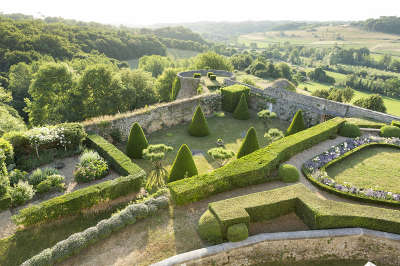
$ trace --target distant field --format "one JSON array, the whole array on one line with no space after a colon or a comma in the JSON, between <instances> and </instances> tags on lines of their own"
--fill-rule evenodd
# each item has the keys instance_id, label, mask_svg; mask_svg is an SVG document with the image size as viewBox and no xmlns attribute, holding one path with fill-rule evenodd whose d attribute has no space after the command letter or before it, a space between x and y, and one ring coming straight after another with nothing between
<instances>
[{"instance_id":1,"label":"distant field","mask_svg":"<svg viewBox=\"0 0 400 266\"><path fill-rule=\"evenodd\" d=\"M288 42L295 44L316 47L330 47L337 45L348 48L368 47L373 53L382 54L386 53L394 55L400 55L400 36L398 35L364 31L354 27L344 26L324 26L322 27L316 27L313 31L309 30L279 31L268 32L243 35L239 37L239 42L249 45L252 42L257 43L260 48L265 47L269 44L274 43L281 43Z\"/></svg>"}]
</instances>

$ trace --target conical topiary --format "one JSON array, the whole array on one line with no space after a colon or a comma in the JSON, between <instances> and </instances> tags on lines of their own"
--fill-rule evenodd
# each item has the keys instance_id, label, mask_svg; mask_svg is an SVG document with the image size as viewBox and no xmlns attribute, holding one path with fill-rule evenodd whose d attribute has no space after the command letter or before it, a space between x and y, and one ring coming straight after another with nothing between
<instances>
[{"instance_id":1,"label":"conical topiary","mask_svg":"<svg viewBox=\"0 0 400 266\"><path fill-rule=\"evenodd\" d=\"M294 134L303 130L306 128L305 125L302 113L302 110L298 110L293 118L291 123L289 127L286 132L286 136L288 136Z\"/></svg>"},{"instance_id":2,"label":"conical topiary","mask_svg":"<svg viewBox=\"0 0 400 266\"><path fill-rule=\"evenodd\" d=\"M192 154L189 148L186 144L183 144L180 148L177 154L171 169L170 174L168 178L168 182L172 182L178 180L188 177L190 177L198 174L198 172L195 163L193 159Z\"/></svg>"},{"instance_id":3,"label":"conical topiary","mask_svg":"<svg viewBox=\"0 0 400 266\"><path fill-rule=\"evenodd\" d=\"M240 148L237 154L237 157L238 159L255 151L259 149L259 145L256 131L254 127L251 127L247 132L247 133L243 142L242 143Z\"/></svg>"},{"instance_id":4,"label":"conical topiary","mask_svg":"<svg viewBox=\"0 0 400 266\"><path fill-rule=\"evenodd\" d=\"M200 105L197 107L191 122L188 129L189 134L193 136L200 137L206 136L210 134L209 131L208 125Z\"/></svg>"},{"instance_id":5,"label":"conical topiary","mask_svg":"<svg viewBox=\"0 0 400 266\"><path fill-rule=\"evenodd\" d=\"M130 158L138 159L142 158L143 155L142 150L148 147L148 142L144 133L142 129L138 123L137 122L132 125L129 136L126 150L127 154Z\"/></svg>"},{"instance_id":6,"label":"conical topiary","mask_svg":"<svg viewBox=\"0 0 400 266\"><path fill-rule=\"evenodd\" d=\"M235 118L241 120L246 120L250 118L250 114L249 112L245 94L242 94L240 98L239 102L234 111L233 116Z\"/></svg>"}]
</instances>

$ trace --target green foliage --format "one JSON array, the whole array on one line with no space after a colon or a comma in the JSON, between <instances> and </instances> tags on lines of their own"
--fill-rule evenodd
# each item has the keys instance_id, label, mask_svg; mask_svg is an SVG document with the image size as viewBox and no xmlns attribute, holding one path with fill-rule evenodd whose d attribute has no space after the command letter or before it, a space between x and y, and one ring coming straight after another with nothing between
<instances>
[{"instance_id":1,"label":"green foliage","mask_svg":"<svg viewBox=\"0 0 400 266\"><path fill-rule=\"evenodd\" d=\"M361 133L359 127L352 123L346 122L342 124L342 125L339 129L339 135L342 136L346 137L355 138L361 136Z\"/></svg>"},{"instance_id":2,"label":"green foliage","mask_svg":"<svg viewBox=\"0 0 400 266\"><path fill-rule=\"evenodd\" d=\"M28 173L24 171L22 171L18 169L13 169L9 174L10 185L13 186L19 182L20 180L26 182L24 181L28 181L29 177Z\"/></svg>"},{"instance_id":3,"label":"green foliage","mask_svg":"<svg viewBox=\"0 0 400 266\"><path fill-rule=\"evenodd\" d=\"M269 144L280 139L284 137L284 133L280 130L276 128L271 128L264 134L264 138L266 138L268 143Z\"/></svg>"},{"instance_id":4,"label":"green foliage","mask_svg":"<svg viewBox=\"0 0 400 266\"><path fill-rule=\"evenodd\" d=\"M143 151L143 158L152 162L153 168L151 172L149 173L146 184L146 190L152 191L165 186L167 177L169 172L163 166L162 162L166 155L166 153L172 151L173 147L163 144L157 144L155 145L150 145L145 149Z\"/></svg>"},{"instance_id":5,"label":"green foliage","mask_svg":"<svg viewBox=\"0 0 400 266\"><path fill-rule=\"evenodd\" d=\"M126 155L113 145L107 141L103 138L97 135L89 135L87 139L87 145L97 151L111 166L115 171L121 175L131 175L136 176L139 180L144 178L145 174L142 168L132 162L130 158L126 156Z\"/></svg>"},{"instance_id":6,"label":"green foliage","mask_svg":"<svg viewBox=\"0 0 400 266\"><path fill-rule=\"evenodd\" d=\"M299 181L300 175L299 171L298 170L295 166L288 164L281 164L279 167L278 171L278 175L283 182L290 183Z\"/></svg>"},{"instance_id":7,"label":"green foliage","mask_svg":"<svg viewBox=\"0 0 400 266\"><path fill-rule=\"evenodd\" d=\"M194 68L197 69L208 69L221 70L232 71L233 67L231 63L228 58L225 57L214 52L205 52L207 53L198 54L194 60Z\"/></svg>"},{"instance_id":8,"label":"green foliage","mask_svg":"<svg viewBox=\"0 0 400 266\"><path fill-rule=\"evenodd\" d=\"M378 122L373 120L360 118L346 118L346 121L352 123L356 125L360 128L372 128L379 129L383 126L387 124L380 122Z\"/></svg>"},{"instance_id":9,"label":"green foliage","mask_svg":"<svg viewBox=\"0 0 400 266\"><path fill-rule=\"evenodd\" d=\"M318 89L314 91L313 91L311 95L317 97L321 98L328 99L329 95L330 97L330 93L329 89Z\"/></svg>"},{"instance_id":10,"label":"green foliage","mask_svg":"<svg viewBox=\"0 0 400 266\"><path fill-rule=\"evenodd\" d=\"M391 123L392 126L400 127L400 121L393 120Z\"/></svg>"},{"instance_id":11,"label":"green foliage","mask_svg":"<svg viewBox=\"0 0 400 266\"><path fill-rule=\"evenodd\" d=\"M234 160L222 167L208 173L176 181L168 184L173 200L179 205L197 201L218 193L231 190L235 188L248 186L255 184L264 183L274 179L270 177L272 172L276 170L280 163L284 162L296 154L305 150L327 139L332 135L337 133L339 127L345 120L341 118L334 118L293 135L291 135L276 141L267 146L237 160Z\"/></svg>"},{"instance_id":12,"label":"green foliage","mask_svg":"<svg viewBox=\"0 0 400 266\"><path fill-rule=\"evenodd\" d=\"M385 113L386 112L386 108L384 104L383 100L381 96L377 94L374 94L367 97L357 99L354 103L354 105L364 108L379 112Z\"/></svg>"},{"instance_id":13,"label":"green foliage","mask_svg":"<svg viewBox=\"0 0 400 266\"><path fill-rule=\"evenodd\" d=\"M186 144L182 144L182 145L178 151L178 152L172 166L168 180L169 183L178 180L191 177L197 175L198 173L197 168L193 159L192 154L189 148Z\"/></svg>"},{"instance_id":14,"label":"green foliage","mask_svg":"<svg viewBox=\"0 0 400 266\"><path fill-rule=\"evenodd\" d=\"M198 232L201 238L213 244L218 244L223 242L223 238L220 226L218 221L212 213L208 210L200 217L200 219L198 225Z\"/></svg>"},{"instance_id":15,"label":"green foliage","mask_svg":"<svg viewBox=\"0 0 400 266\"><path fill-rule=\"evenodd\" d=\"M291 123L289 127L286 132L286 136L288 136L294 134L303 130L306 129L304 122L302 111L303 110L298 110L293 118Z\"/></svg>"},{"instance_id":16,"label":"green foliage","mask_svg":"<svg viewBox=\"0 0 400 266\"><path fill-rule=\"evenodd\" d=\"M181 86L180 79L177 77L176 76L172 86L171 100L175 100L177 97L181 88Z\"/></svg>"},{"instance_id":17,"label":"green foliage","mask_svg":"<svg viewBox=\"0 0 400 266\"><path fill-rule=\"evenodd\" d=\"M192 120L190 124L189 123L188 131L191 136L199 137L203 137L208 135L210 134L206 118L205 117L200 105L198 105L192 118Z\"/></svg>"},{"instance_id":18,"label":"green foliage","mask_svg":"<svg viewBox=\"0 0 400 266\"><path fill-rule=\"evenodd\" d=\"M117 198L139 190L143 180L143 176L133 175L129 175L86 187L58 197L53 198L36 205L33 205L23 209L17 214L13 216L13 220L18 224L31 225L57 219L64 216L75 215L81 212L82 209L90 208L100 202Z\"/></svg>"},{"instance_id":19,"label":"green foliage","mask_svg":"<svg viewBox=\"0 0 400 266\"><path fill-rule=\"evenodd\" d=\"M222 147L217 147L219 148L213 148L209 149L207 153L215 160L217 161L221 168L230 158L234 157L235 153Z\"/></svg>"},{"instance_id":20,"label":"green foliage","mask_svg":"<svg viewBox=\"0 0 400 266\"><path fill-rule=\"evenodd\" d=\"M213 72L207 72L207 76L209 79L211 75L215 75L214 74Z\"/></svg>"},{"instance_id":21,"label":"green foliage","mask_svg":"<svg viewBox=\"0 0 400 266\"><path fill-rule=\"evenodd\" d=\"M132 125L130 132L127 145L126 150L127 155L131 158L138 159L142 158L143 154L143 149L147 148L148 144L148 142L146 137L140 125L136 122Z\"/></svg>"},{"instance_id":22,"label":"green foliage","mask_svg":"<svg viewBox=\"0 0 400 266\"><path fill-rule=\"evenodd\" d=\"M326 74L326 73L322 68L318 67L313 70L307 73L307 75L311 80L323 83L333 84L335 83L335 79L332 77Z\"/></svg>"},{"instance_id":23,"label":"green foliage","mask_svg":"<svg viewBox=\"0 0 400 266\"><path fill-rule=\"evenodd\" d=\"M5 158L5 162L7 165L13 163L14 161L14 151L13 147L10 142L3 138L0 138L0 149L4 152Z\"/></svg>"},{"instance_id":24,"label":"green foliage","mask_svg":"<svg viewBox=\"0 0 400 266\"><path fill-rule=\"evenodd\" d=\"M168 57L156 55L147 55L142 57L139 60L138 68L143 69L143 70L151 73L153 77L157 78L159 76L164 72L164 70L172 65L172 60Z\"/></svg>"},{"instance_id":25,"label":"green foliage","mask_svg":"<svg viewBox=\"0 0 400 266\"><path fill-rule=\"evenodd\" d=\"M11 204L14 206L18 206L23 204L33 198L33 197L35 193L32 185L31 185L26 182L20 181L13 187L9 187L9 191L11 198Z\"/></svg>"},{"instance_id":26,"label":"green foliage","mask_svg":"<svg viewBox=\"0 0 400 266\"><path fill-rule=\"evenodd\" d=\"M218 76L214 75L210 75L209 78L211 80L216 80L216 77Z\"/></svg>"},{"instance_id":27,"label":"green foliage","mask_svg":"<svg viewBox=\"0 0 400 266\"><path fill-rule=\"evenodd\" d=\"M52 191L61 191L63 190L65 185L64 182L65 177L61 175L55 174L51 175L49 175L46 179L39 183L36 187L36 192L40 194L46 193Z\"/></svg>"},{"instance_id":28,"label":"green foliage","mask_svg":"<svg viewBox=\"0 0 400 266\"><path fill-rule=\"evenodd\" d=\"M5 175L2 173L0 173L0 199L2 199L6 194L10 187L10 182L7 175ZM2 209L1 206L0 209Z\"/></svg>"},{"instance_id":29,"label":"green foliage","mask_svg":"<svg viewBox=\"0 0 400 266\"><path fill-rule=\"evenodd\" d=\"M385 137L393 137L400 138L400 128L396 126L392 126L386 125L388 126L383 126L380 130L380 136Z\"/></svg>"},{"instance_id":30,"label":"green foliage","mask_svg":"<svg viewBox=\"0 0 400 266\"><path fill-rule=\"evenodd\" d=\"M237 157L238 159L251 153L259 149L260 148L259 145L256 131L254 127L251 127L247 132L245 137L241 145L237 154Z\"/></svg>"},{"instance_id":31,"label":"green foliage","mask_svg":"<svg viewBox=\"0 0 400 266\"><path fill-rule=\"evenodd\" d=\"M74 172L74 179L78 182L90 182L104 177L108 174L109 170L107 162L102 158L100 156L96 151L86 150L81 156Z\"/></svg>"},{"instance_id":32,"label":"green foliage","mask_svg":"<svg viewBox=\"0 0 400 266\"><path fill-rule=\"evenodd\" d=\"M248 77L244 78L243 78L241 82L248 85L255 87L256 87L256 84L252 78Z\"/></svg>"},{"instance_id":33,"label":"green foliage","mask_svg":"<svg viewBox=\"0 0 400 266\"><path fill-rule=\"evenodd\" d=\"M235 109L233 115L234 118L241 120L248 120L250 117L250 115L247 103L245 94L242 94L238 104Z\"/></svg>"},{"instance_id":34,"label":"green foliage","mask_svg":"<svg viewBox=\"0 0 400 266\"><path fill-rule=\"evenodd\" d=\"M249 95L250 91L249 87L242 85L234 85L222 88L221 87L222 101L222 109L225 111L233 113L235 109L240 100L242 94L246 94L246 102L250 101L249 100Z\"/></svg>"},{"instance_id":35,"label":"green foliage","mask_svg":"<svg viewBox=\"0 0 400 266\"><path fill-rule=\"evenodd\" d=\"M177 77L178 69L172 68L168 68L163 71L162 75L158 77L156 85L158 94L159 94L161 102L162 101L170 101L175 99L174 88L173 86L176 81Z\"/></svg>"},{"instance_id":36,"label":"green foliage","mask_svg":"<svg viewBox=\"0 0 400 266\"><path fill-rule=\"evenodd\" d=\"M18 114L15 109L14 110L11 106L5 105L0 103L0 136L1 136L5 133L12 131L22 131L26 130L26 126L24 122L20 116Z\"/></svg>"},{"instance_id":37,"label":"green foliage","mask_svg":"<svg viewBox=\"0 0 400 266\"><path fill-rule=\"evenodd\" d=\"M201 78L201 73L194 73L193 76L193 78Z\"/></svg>"},{"instance_id":38,"label":"green foliage","mask_svg":"<svg viewBox=\"0 0 400 266\"><path fill-rule=\"evenodd\" d=\"M231 242L236 242L244 240L248 238L248 229L246 224L242 223L239 224L235 224L227 228L227 239Z\"/></svg>"}]
</instances>

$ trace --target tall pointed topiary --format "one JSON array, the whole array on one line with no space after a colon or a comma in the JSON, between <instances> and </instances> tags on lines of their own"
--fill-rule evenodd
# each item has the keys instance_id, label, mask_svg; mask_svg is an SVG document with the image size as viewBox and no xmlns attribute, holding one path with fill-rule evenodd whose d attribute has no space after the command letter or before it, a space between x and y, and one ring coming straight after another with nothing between
<instances>
[{"instance_id":1,"label":"tall pointed topiary","mask_svg":"<svg viewBox=\"0 0 400 266\"><path fill-rule=\"evenodd\" d=\"M294 134L303 130L306 129L302 113L302 110L298 110L293 118L291 123L289 127L286 132L286 136L288 136Z\"/></svg>"},{"instance_id":2,"label":"tall pointed topiary","mask_svg":"<svg viewBox=\"0 0 400 266\"><path fill-rule=\"evenodd\" d=\"M142 129L139 124L136 121L132 126L131 128L126 150L127 155L131 158L138 159L142 158L143 154L143 149L147 148L148 146L148 142L144 133Z\"/></svg>"},{"instance_id":3,"label":"tall pointed topiary","mask_svg":"<svg viewBox=\"0 0 400 266\"><path fill-rule=\"evenodd\" d=\"M171 182L182 179L186 177L190 177L198 174L197 168L193 159L192 154L189 148L186 144L183 144L180 148L173 163L168 180L168 182Z\"/></svg>"},{"instance_id":4,"label":"tall pointed topiary","mask_svg":"<svg viewBox=\"0 0 400 266\"><path fill-rule=\"evenodd\" d=\"M197 107L193 117L188 129L189 134L193 136L200 137L206 136L210 134L207 122L200 105Z\"/></svg>"},{"instance_id":5,"label":"tall pointed topiary","mask_svg":"<svg viewBox=\"0 0 400 266\"><path fill-rule=\"evenodd\" d=\"M250 114L249 112L245 94L242 94L238 104L235 109L234 114L233 112L233 117L240 120L246 120L250 118Z\"/></svg>"},{"instance_id":6,"label":"tall pointed topiary","mask_svg":"<svg viewBox=\"0 0 400 266\"><path fill-rule=\"evenodd\" d=\"M251 127L247 132L247 133L243 142L242 143L240 148L237 154L237 157L238 159L255 151L259 149L259 145L256 131L254 127Z\"/></svg>"}]
</instances>

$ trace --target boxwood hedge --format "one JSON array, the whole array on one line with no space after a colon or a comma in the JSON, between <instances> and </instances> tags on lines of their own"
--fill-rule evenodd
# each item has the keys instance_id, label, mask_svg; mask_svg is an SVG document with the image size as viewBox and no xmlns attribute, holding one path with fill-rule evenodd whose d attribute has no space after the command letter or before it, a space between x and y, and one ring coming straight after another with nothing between
<instances>
[{"instance_id":1,"label":"boxwood hedge","mask_svg":"<svg viewBox=\"0 0 400 266\"><path fill-rule=\"evenodd\" d=\"M400 210L395 210L334 201L330 200L322 200L302 184L296 184L290 186L246 195L215 202L209 203L209 210L215 217L219 223L224 239L227 239L227 231L230 226L242 223L248 225L253 222L263 221L275 218L289 213L294 212L312 229L346 228L351 227L358 227L400 234ZM209 239L213 236L207 236ZM215 230L209 232L217 232Z\"/></svg>"},{"instance_id":2,"label":"boxwood hedge","mask_svg":"<svg viewBox=\"0 0 400 266\"><path fill-rule=\"evenodd\" d=\"M239 159L233 161L228 164L209 173L198 175L182 180L175 181L168 184L172 197L176 204L184 204L197 201L212 195L239 187L249 186L248 185L266 182L272 180L270 173L278 167L280 163L286 161L294 155L311 147L337 133L338 128L345 120L341 118L334 118L323 123L297 133L278 140L267 146Z\"/></svg>"},{"instance_id":3,"label":"boxwood hedge","mask_svg":"<svg viewBox=\"0 0 400 266\"><path fill-rule=\"evenodd\" d=\"M229 86L222 88L221 87L222 103L222 109L225 111L230 112L234 112L235 109L237 105L238 104L242 94L245 94L247 103L249 102L249 98L250 88L246 86L237 84L235 85Z\"/></svg>"}]
</instances>

